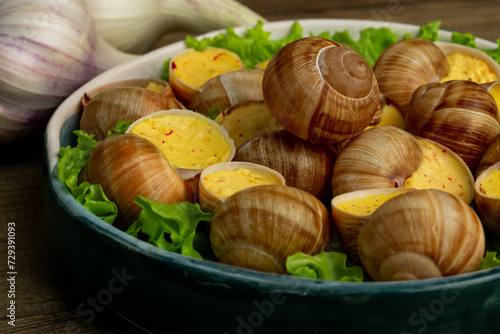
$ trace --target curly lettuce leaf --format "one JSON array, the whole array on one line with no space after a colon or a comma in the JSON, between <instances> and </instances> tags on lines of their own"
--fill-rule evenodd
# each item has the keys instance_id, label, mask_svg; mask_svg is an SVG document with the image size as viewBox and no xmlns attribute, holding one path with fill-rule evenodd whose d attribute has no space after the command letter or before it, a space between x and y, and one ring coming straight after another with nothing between
<instances>
[{"instance_id":1,"label":"curly lettuce leaf","mask_svg":"<svg viewBox=\"0 0 500 334\"><path fill-rule=\"evenodd\" d=\"M130 120L121 120L117 122L114 127L113 130L109 131L108 132L106 138L107 138L113 135L119 134L123 134L127 131L128 127L132 124L132 121Z\"/></svg>"},{"instance_id":2,"label":"curly lettuce leaf","mask_svg":"<svg viewBox=\"0 0 500 334\"><path fill-rule=\"evenodd\" d=\"M441 20L437 20L421 26L418 33L417 37L425 39L432 41L437 41L438 39L438 34L441 24Z\"/></svg>"},{"instance_id":3,"label":"curly lettuce leaf","mask_svg":"<svg viewBox=\"0 0 500 334\"><path fill-rule=\"evenodd\" d=\"M483 258L478 270L482 270L500 266L500 255L498 255L496 251L493 252L487 251L484 257Z\"/></svg>"},{"instance_id":4,"label":"curly lettuce leaf","mask_svg":"<svg viewBox=\"0 0 500 334\"><path fill-rule=\"evenodd\" d=\"M141 196L136 196L135 203L142 207L142 211L139 215L138 219L128 231L129 234L136 234L140 231L148 236L148 242L162 249L184 255L202 259L203 257L196 248L197 240L202 236L197 236L197 226L200 221L211 221L213 215L202 211L197 203L183 202L172 204L159 203Z\"/></svg>"},{"instance_id":5,"label":"curly lettuce leaf","mask_svg":"<svg viewBox=\"0 0 500 334\"><path fill-rule=\"evenodd\" d=\"M358 282L362 282L364 275L363 270L360 266L347 267L346 263L347 257L345 253L331 251L331 252L322 251L322 252L314 256L306 254L300 252L288 257L286 261L286 270L293 276L315 279L341 281Z\"/></svg>"},{"instance_id":6,"label":"curly lettuce leaf","mask_svg":"<svg viewBox=\"0 0 500 334\"><path fill-rule=\"evenodd\" d=\"M221 33L213 37L198 39L195 37L187 36L186 41L187 46L199 51L203 50L207 47L220 47L234 52L239 55L243 63L246 68L253 68L258 63L270 58L280 49L285 45L295 40L302 38L302 28L300 24L296 22L292 24L289 34L285 38L275 40L270 37L271 33L264 30L263 27L264 23L260 21L252 28L248 28L244 34L240 36L235 33L233 28L228 28L225 33Z\"/></svg>"},{"instance_id":7,"label":"curly lettuce leaf","mask_svg":"<svg viewBox=\"0 0 500 334\"><path fill-rule=\"evenodd\" d=\"M66 185L75 199L91 212L111 225L117 216L118 210L115 204L106 197L102 188L100 185L92 185L88 182L83 182L78 185L78 179L81 171L87 166L88 160L93 149L97 146L99 142L93 139L94 135L90 135L81 130L77 130L73 132L78 137L76 147L69 146L61 148L59 152L59 160L56 169L58 180Z\"/></svg>"}]
</instances>

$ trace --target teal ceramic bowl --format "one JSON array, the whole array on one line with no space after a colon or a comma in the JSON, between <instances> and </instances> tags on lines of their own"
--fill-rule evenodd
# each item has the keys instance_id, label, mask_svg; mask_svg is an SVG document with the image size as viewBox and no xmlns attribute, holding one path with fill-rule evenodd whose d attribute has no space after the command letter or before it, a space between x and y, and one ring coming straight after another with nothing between
<instances>
[{"instance_id":1,"label":"teal ceramic bowl","mask_svg":"<svg viewBox=\"0 0 500 334\"><path fill-rule=\"evenodd\" d=\"M79 125L80 98L84 92L104 84L122 80L155 76L159 73L164 61L185 48L184 43L179 42L154 51L128 63L115 67L87 83L62 103L51 119L45 133L44 172L44 198L48 225L55 245L63 261L89 289L94 292L97 303L110 307L131 321L148 330L157 333L378 333L386 334L423 333L500 333L500 267L452 277L408 282L381 282L353 283L312 280L257 272L195 259L164 251L130 236L100 220L76 202L56 176L57 153L60 147L75 144L75 137L72 133ZM400 35L418 32L418 26L395 23L334 19L328 20L303 20L304 33L349 30L354 33L363 28L387 26ZM268 23L265 27L276 38L287 34L292 21ZM90 321L96 311L91 305L80 305L78 311ZM494 43L478 40L478 46L496 48ZM440 40L450 39L451 32L441 31Z\"/></svg>"}]
</instances>

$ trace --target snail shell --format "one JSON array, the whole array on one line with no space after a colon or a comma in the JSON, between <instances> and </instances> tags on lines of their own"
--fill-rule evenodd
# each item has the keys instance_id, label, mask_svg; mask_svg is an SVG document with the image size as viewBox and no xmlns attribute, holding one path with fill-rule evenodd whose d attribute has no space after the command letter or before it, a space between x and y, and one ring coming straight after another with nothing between
<instances>
[{"instance_id":1,"label":"snail shell","mask_svg":"<svg viewBox=\"0 0 500 334\"><path fill-rule=\"evenodd\" d=\"M406 116L406 130L415 135L433 140L449 148L462 158L469 168L474 172L488 145L500 131L499 112L493 96L481 85L470 81L453 80L440 83L432 83L419 87L414 93L410 102Z\"/></svg>"},{"instance_id":2,"label":"snail shell","mask_svg":"<svg viewBox=\"0 0 500 334\"><path fill-rule=\"evenodd\" d=\"M357 249L357 242L359 233L361 228L368 219L371 214L361 215L346 211L342 206L344 203L365 198L372 196L388 195L410 191L414 191L417 189L411 188L378 188L374 189L362 190L342 194L333 198L331 202L332 213L333 221L339 240L350 259L359 264L361 264Z\"/></svg>"},{"instance_id":3,"label":"snail shell","mask_svg":"<svg viewBox=\"0 0 500 334\"><path fill-rule=\"evenodd\" d=\"M330 247L332 230L330 215L325 206L313 196L306 192L289 186L273 185L265 185L246 189L238 192L227 199L215 212L210 229L210 240L215 256L223 263L260 271L276 273L284 273L286 258L298 252L314 255Z\"/></svg>"},{"instance_id":4,"label":"snail shell","mask_svg":"<svg viewBox=\"0 0 500 334\"><path fill-rule=\"evenodd\" d=\"M500 161L500 132L490 143L487 148L482 157L476 170L476 175L475 173L476 178L483 172L488 168L494 164Z\"/></svg>"},{"instance_id":5,"label":"snail shell","mask_svg":"<svg viewBox=\"0 0 500 334\"><path fill-rule=\"evenodd\" d=\"M408 192L395 197L386 202L371 215L361 229L358 239L358 251L364 267L370 276L377 281L412 280L453 275L470 272L477 270L485 251L485 235L480 221L474 210L458 197L439 190L428 189Z\"/></svg>"},{"instance_id":6,"label":"snail shell","mask_svg":"<svg viewBox=\"0 0 500 334\"><path fill-rule=\"evenodd\" d=\"M233 162L218 163L205 168L200 175L198 188L199 190L199 203L202 210L213 214L216 210L228 198L223 198L217 195L206 186L204 182L204 179L208 174L220 171L229 170L235 170L241 168L243 168L263 172L275 176L279 180L281 185L285 185L286 181L282 175L273 169L258 164L247 162L241 162L231 161Z\"/></svg>"},{"instance_id":7,"label":"snail shell","mask_svg":"<svg viewBox=\"0 0 500 334\"><path fill-rule=\"evenodd\" d=\"M171 97L163 95L148 89L140 87L113 87L107 89L96 95L87 103L82 115L80 122L80 129L89 134L94 134L96 140L103 140L106 136L108 131L112 130L118 121L123 120L131 120L132 122L140 118L160 110L175 109L184 109L183 105L177 100Z\"/></svg>"},{"instance_id":8,"label":"snail shell","mask_svg":"<svg viewBox=\"0 0 500 334\"><path fill-rule=\"evenodd\" d=\"M307 37L287 44L271 59L264 72L263 85L264 99L271 113L286 130L307 141L318 143L334 143L349 139L364 129L372 120L379 105L379 91L376 78L369 64L357 53L349 47L330 40L314 37Z\"/></svg>"},{"instance_id":9,"label":"snail shell","mask_svg":"<svg viewBox=\"0 0 500 334\"><path fill-rule=\"evenodd\" d=\"M493 233L495 236L500 237L500 197L494 197L486 195L481 189L481 182L492 172L500 169L500 160L483 171L477 178L475 184L474 183L475 197L474 202L476 211L486 229Z\"/></svg>"},{"instance_id":10,"label":"snail shell","mask_svg":"<svg viewBox=\"0 0 500 334\"><path fill-rule=\"evenodd\" d=\"M330 201L332 197L331 188L331 181L333 166L338 153L329 145L325 144L316 144L305 141L297 137L285 130L277 130L263 133L253 138L242 144L237 148L233 161L245 161L260 164L268 167L280 173L285 179L287 185L306 191L310 193L325 203Z\"/></svg>"},{"instance_id":11,"label":"snail shell","mask_svg":"<svg viewBox=\"0 0 500 334\"><path fill-rule=\"evenodd\" d=\"M382 52L375 63L373 69L379 85L380 92L390 98L396 103L403 114L405 114L409 104L413 91L420 86L433 82L439 82L441 78L445 77L449 71L449 65L445 55L441 49L431 41L419 38L409 38L397 42L391 45Z\"/></svg>"},{"instance_id":12,"label":"snail shell","mask_svg":"<svg viewBox=\"0 0 500 334\"><path fill-rule=\"evenodd\" d=\"M141 208L133 201L137 195L146 197L152 200L169 204L185 201L193 201L195 196L192 186L181 178L156 146L147 140L133 134L118 134L103 140L91 153L83 178L93 184L100 184L107 197L117 205L118 215L115 226L121 229L125 229L138 218Z\"/></svg>"},{"instance_id":13,"label":"snail shell","mask_svg":"<svg viewBox=\"0 0 500 334\"><path fill-rule=\"evenodd\" d=\"M223 73L209 80L201 86L200 91L192 100L188 106L192 110L205 114L212 108L218 108L224 110L241 102L250 101L263 101L262 86L263 71L259 70L243 69Z\"/></svg>"}]
</instances>

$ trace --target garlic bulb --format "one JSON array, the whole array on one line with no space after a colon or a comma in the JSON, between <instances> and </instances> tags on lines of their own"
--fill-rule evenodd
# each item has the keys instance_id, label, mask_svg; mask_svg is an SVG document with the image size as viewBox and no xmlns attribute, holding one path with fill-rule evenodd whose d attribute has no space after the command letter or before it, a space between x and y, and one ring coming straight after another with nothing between
<instances>
[{"instance_id":1,"label":"garlic bulb","mask_svg":"<svg viewBox=\"0 0 500 334\"><path fill-rule=\"evenodd\" d=\"M0 60L0 79L0 146L29 135L34 132L42 129L52 112L63 100L84 83L106 69L137 57L120 52L106 42L96 33L93 18L87 9L83 0L70 0L66 1L54 0L5 0L0 3Z\"/></svg>"},{"instance_id":2,"label":"garlic bulb","mask_svg":"<svg viewBox=\"0 0 500 334\"><path fill-rule=\"evenodd\" d=\"M136 219L142 208L133 202L137 195L146 197L152 200L170 204L185 201L194 201L195 193L192 185L181 178L156 146L147 140L133 134L118 134L104 140L92 151L87 166L82 172L82 179L94 184L100 184L107 197L118 206L118 216L114 225L119 228L126 229Z\"/></svg>"},{"instance_id":3,"label":"garlic bulb","mask_svg":"<svg viewBox=\"0 0 500 334\"><path fill-rule=\"evenodd\" d=\"M139 1L133 0L109 0L105 1L97 0L86 0L95 19L97 28L100 34L110 43L121 50L133 53L143 53L160 37L169 31L184 29L198 33L229 27L254 24L259 20L266 21L264 18L237 1L231 0L146 0Z\"/></svg>"},{"instance_id":4,"label":"garlic bulb","mask_svg":"<svg viewBox=\"0 0 500 334\"><path fill-rule=\"evenodd\" d=\"M481 222L472 208L459 198L440 190L428 189L407 192L391 199L378 208L368 219L361 229L358 239L358 252L364 267L370 276L377 281L412 280L453 275L470 272L477 270L485 251L485 236Z\"/></svg>"},{"instance_id":5,"label":"garlic bulb","mask_svg":"<svg viewBox=\"0 0 500 334\"><path fill-rule=\"evenodd\" d=\"M262 88L265 102L271 113L286 130L305 140L316 143L336 143L353 137L370 124L379 106L379 91L377 81L370 66L357 52L346 46L327 39L312 37L307 37L285 45L270 61L265 70Z\"/></svg>"},{"instance_id":6,"label":"garlic bulb","mask_svg":"<svg viewBox=\"0 0 500 334\"><path fill-rule=\"evenodd\" d=\"M314 255L324 250L329 250L332 236L332 228L330 215L324 205L312 195L304 191L289 186L273 185L263 185L239 191L227 199L215 212L210 229L210 240L215 256L223 263L260 271L276 273L284 273L286 258L298 252Z\"/></svg>"}]
</instances>

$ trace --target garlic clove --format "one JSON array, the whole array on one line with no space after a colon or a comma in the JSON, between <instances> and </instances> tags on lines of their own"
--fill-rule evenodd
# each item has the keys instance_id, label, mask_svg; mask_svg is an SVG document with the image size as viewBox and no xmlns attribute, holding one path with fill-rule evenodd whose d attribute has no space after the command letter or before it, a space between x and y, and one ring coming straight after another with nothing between
<instances>
[{"instance_id":1,"label":"garlic clove","mask_svg":"<svg viewBox=\"0 0 500 334\"><path fill-rule=\"evenodd\" d=\"M94 184L100 184L107 197L118 206L118 216L114 226L124 230L138 218L141 208L133 202L137 195L146 197L155 201L171 204L184 201L194 201L193 189L189 183L180 178L174 169L158 148L148 141L138 136L130 134L118 134L105 139L92 151L87 166L82 173L82 179Z\"/></svg>"},{"instance_id":2,"label":"garlic clove","mask_svg":"<svg viewBox=\"0 0 500 334\"><path fill-rule=\"evenodd\" d=\"M474 173L488 145L500 131L499 112L493 96L481 85L470 81L454 80L441 83L431 83L420 87L414 92L406 113L406 126L408 131L417 136L431 139L449 148L461 157Z\"/></svg>"},{"instance_id":3,"label":"garlic clove","mask_svg":"<svg viewBox=\"0 0 500 334\"><path fill-rule=\"evenodd\" d=\"M297 137L285 130L276 130L274 131L264 132L240 145L236 151L233 161L244 161L256 163L266 166L275 170L284 176L287 185L309 192L324 203L328 203L332 199L331 186L332 170L338 153L329 145L325 144L316 144L308 142Z\"/></svg>"},{"instance_id":4,"label":"garlic clove","mask_svg":"<svg viewBox=\"0 0 500 334\"><path fill-rule=\"evenodd\" d=\"M386 202L372 214L361 228L358 239L358 250L361 261L365 269L372 279L377 281L412 280L453 275L471 272L477 270L484 254L485 248L485 236L481 222L472 208L458 197L440 190L429 189L408 192L395 197Z\"/></svg>"},{"instance_id":5,"label":"garlic clove","mask_svg":"<svg viewBox=\"0 0 500 334\"><path fill-rule=\"evenodd\" d=\"M379 91L377 81L370 66L360 55L350 48L341 44L326 39L314 37L306 37L290 43L286 45L271 59L264 72L263 89L264 99L271 113L286 130L307 141L318 143L335 143L351 138L363 130L372 120L377 110L379 103Z\"/></svg>"},{"instance_id":6,"label":"garlic clove","mask_svg":"<svg viewBox=\"0 0 500 334\"><path fill-rule=\"evenodd\" d=\"M214 121L194 111L178 109L162 110L140 118L130 125L126 132L140 136L154 143L167 158L184 180L188 180L193 178L207 167L217 163L231 161L235 153L235 147L233 141L222 127Z\"/></svg>"},{"instance_id":7,"label":"garlic clove","mask_svg":"<svg viewBox=\"0 0 500 334\"><path fill-rule=\"evenodd\" d=\"M83 111L80 123L80 128L87 133L96 135L95 139L100 140L104 139L109 131L113 129L117 122L121 120L129 121L135 121L142 117L146 116L161 110L170 109L178 109L183 107L178 100L141 87L111 87L95 95L86 105Z\"/></svg>"},{"instance_id":8,"label":"garlic clove","mask_svg":"<svg viewBox=\"0 0 500 334\"><path fill-rule=\"evenodd\" d=\"M185 50L171 59L169 66L169 76L172 87L177 97L192 110L198 111L189 105L194 97L200 93L204 84L211 79L223 73L244 69L244 66L239 56L233 52L225 49L212 47L206 47L203 51L199 51L192 49ZM217 106L209 106L210 109ZM206 108L203 112L205 114Z\"/></svg>"},{"instance_id":9,"label":"garlic clove","mask_svg":"<svg viewBox=\"0 0 500 334\"><path fill-rule=\"evenodd\" d=\"M390 199L406 192L417 190L413 188L376 188L371 189L355 191L339 195L333 198L331 203L333 222L340 241L346 253L350 259L359 264L361 264L357 249L358 245L357 242L360 229L374 211L384 203Z\"/></svg>"},{"instance_id":10,"label":"garlic clove","mask_svg":"<svg viewBox=\"0 0 500 334\"><path fill-rule=\"evenodd\" d=\"M199 179L199 201L201 209L207 212L214 213L218 207L232 195L238 191L251 187L268 184L276 184L285 185L286 181L282 175L273 169L258 164L246 162L236 162L232 162L218 163L205 168L202 172Z\"/></svg>"},{"instance_id":11,"label":"garlic clove","mask_svg":"<svg viewBox=\"0 0 500 334\"><path fill-rule=\"evenodd\" d=\"M271 115L264 102L265 101L247 101L236 104L220 113L218 117L214 120L227 130L229 135L233 139L236 149L245 142L257 136L261 133L283 129L283 126L277 122L275 118Z\"/></svg>"},{"instance_id":12,"label":"garlic clove","mask_svg":"<svg viewBox=\"0 0 500 334\"><path fill-rule=\"evenodd\" d=\"M205 82L200 88L200 92L196 95L188 105L189 109L205 114L212 108L227 109L242 102L253 101L263 101L262 86L263 71L246 69L241 69L219 74Z\"/></svg>"},{"instance_id":13,"label":"garlic clove","mask_svg":"<svg viewBox=\"0 0 500 334\"><path fill-rule=\"evenodd\" d=\"M500 189L500 160L480 173L476 180L474 185L475 195L474 206L478 215L480 218L485 228L494 234L495 236L500 237L500 192L497 190Z\"/></svg>"},{"instance_id":14,"label":"garlic clove","mask_svg":"<svg viewBox=\"0 0 500 334\"><path fill-rule=\"evenodd\" d=\"M112 1L86 0L90 10L95 18L97 30L109 43L121 50L133 53L143 53L149 50L152 44L169 31L186 29L195 33L201 33L223 28L254 24L258 21L266 21L264 18L239 2L231 0L148 0L138 1L128 0Z\"/></svg>"},{"instance_id":15,"label":"garlic clove","mask_svg":"<svg viewBox=\"0 0 500 334\"><path fill-rule=\"evenodd\" d=\"M433 82L437 82L449 73L449 65L444 53L437 45L430 41L419 38L411 38L401 40L393 44L384 50L375 63L373 68L381 93L392 99L405 116L413 92L417 87Z\"/></svg>"},{"instance_id":16,"label":"garlic clove","mask_svg":"<svg viewBox=\"0 0 500 334\"><path fill-rule=\"evenodd\" d=\"M331 242L332 234L331 217L325 206L317 199L307 192L292 187L279 185L263 185L239 191L222 203L215 213L210 228L210 240L215 256L223 263L254 270L281 274L285 272L285 262L287 257L298 252L314 255L324 250L328 252Z\"/></svg>"}]
</instances>

